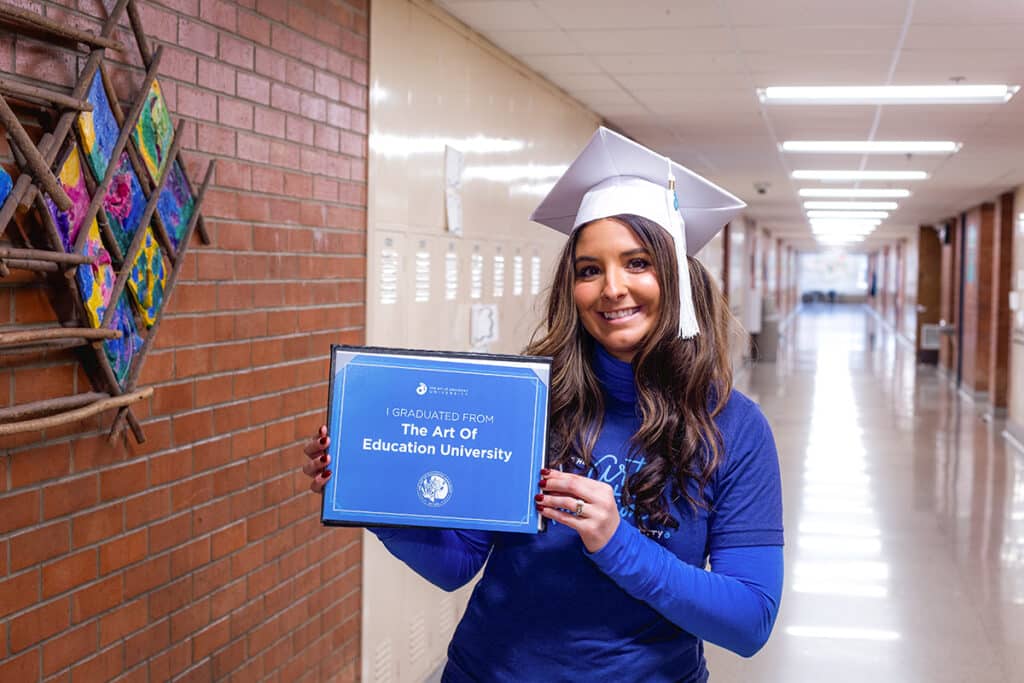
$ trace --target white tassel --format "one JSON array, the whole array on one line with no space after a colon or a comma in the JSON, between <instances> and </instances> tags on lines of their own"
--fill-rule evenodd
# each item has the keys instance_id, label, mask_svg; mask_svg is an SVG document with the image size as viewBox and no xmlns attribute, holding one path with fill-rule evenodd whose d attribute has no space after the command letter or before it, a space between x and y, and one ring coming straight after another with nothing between
<instances>
[{"instance_id":1,"label":"white tassel","mask_svg":"<svg viewBox=\"0 0 1024 683\"><path fill-rule=\"evenodd\" d=\"M687 250L685 238L685 224L678 209L678 201L675 191L675 179L670 167L669 176L669 188L666 193L667 206L671 224L667 228L674 242L676 255L679 268L679 293L680 305L679 318L680 336L685 339L696 337L700 332L693 301L687 256Z\"/></svg>"}]
</instances>

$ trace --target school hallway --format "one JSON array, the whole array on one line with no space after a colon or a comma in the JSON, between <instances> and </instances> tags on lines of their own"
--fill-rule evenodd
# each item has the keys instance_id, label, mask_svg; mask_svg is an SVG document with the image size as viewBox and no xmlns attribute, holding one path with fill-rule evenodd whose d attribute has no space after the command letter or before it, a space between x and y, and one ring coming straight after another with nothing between
<instances>
[{"instance_id":1,"label":"school hallway","mask_svg":"<svg viewBox=\"0 0 1024 683\"><path fill-rule=\"evenodd\" d=\"M787 545L785 591L774 633L766 647L751 660L708 646L711 680L804 683L887 682L978 683L1019 681L1024 667L1024 455L1003 437L1001 421L990 419L932 366L915 366L913 348L865 306L818 304L801 308L784 329L777 362L757 365L740 378L740 387L760 403L774 429L783 477Z\"/></svg>"}]
</instances>

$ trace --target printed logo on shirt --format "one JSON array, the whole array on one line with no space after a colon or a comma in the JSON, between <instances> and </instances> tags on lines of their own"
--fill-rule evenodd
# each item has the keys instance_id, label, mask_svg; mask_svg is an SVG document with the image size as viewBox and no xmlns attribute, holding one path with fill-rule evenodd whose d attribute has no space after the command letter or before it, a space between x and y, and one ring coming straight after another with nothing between
<instances>
[{"instance_id":1,"label":"printed logo on shirt","mask_svg":"<svg viewBox=\"0 0 1024 683\"><path fill-rule=\"evenodd\" d=\"M622 488L628 475L638 471L644 466L645 460L644 456L634 457L625 456L620 460L616 454L608 453L596 459L593 467L595 479L610 485L613 489L616 499L620 501L620 517L627 520L634 519L633 510L626 506L621 505ZM640 524L634 523L643 534L657 540L667 540L672 536L669 529L650 529L646 523L648 517L644 516L639 520Z\"/></svg>"}]
</instances>

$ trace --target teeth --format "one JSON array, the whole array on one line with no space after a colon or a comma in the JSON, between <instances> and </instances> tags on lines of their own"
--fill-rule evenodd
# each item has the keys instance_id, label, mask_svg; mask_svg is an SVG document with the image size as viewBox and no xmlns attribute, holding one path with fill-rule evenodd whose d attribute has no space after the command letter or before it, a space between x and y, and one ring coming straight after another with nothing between
<instances>
[{"instance_id":1,"label":"teeth","mask_svg":"<svg viewBox=\"0 0 1024 683\"><path fill-rule=\"evenodd\" d=\"M607 319L611 320L623 318L631 315L635 313L640 309L637 308L623 310L610 312L605 312L601 314Z\"/></svg>"}]
</instances>

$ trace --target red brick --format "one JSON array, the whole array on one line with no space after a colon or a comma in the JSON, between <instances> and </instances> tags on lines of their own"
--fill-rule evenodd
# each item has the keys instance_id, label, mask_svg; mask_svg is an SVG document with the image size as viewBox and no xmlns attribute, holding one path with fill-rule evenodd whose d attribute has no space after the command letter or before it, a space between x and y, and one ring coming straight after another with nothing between
<instances>
[{"instance_id":1,"label":"red brick","mask_svg":"<svg viewBox=\"0 0 1024 683\"><path fill-rule=\"evenodd\" d=\"M72 538L74 547L81 547L115 535L123 531L124 504L119 503L75 516L72 520Z\"/></svg>"},{"instance_id":2,"label":"red brick","mask_svg":"<svg viewBox=\"0 0 1024 683\"><path fill-rule=\"evenodd\" d=\"M0 681L29 681L41 679L40 656L40 650L33 650L16 657L11 657L0 661Z\"/></svg>"},{"instance_id":3,"label":"red brick","mask_svg":"<svg viewBox=\"0 0 1024 683\"><path fill-rule=\"evenodd\" d=\"M212 414L208 409L172 418L174 432L179 442L187 442L211 438L213 434Z\"/></svg>"},{"instance_id":4,"label":"red brick","mask_svg":"<svg viewBox=\"0 0 1024 683\"><path fill-rule=\"evenodd\" d=\"M177 113L181 115L214 122L217 120L217 95L211 92L184 85L178 85Z\"/></svg>"},{"instance_id":5,"label":"red brick","mask_svg":"<svg viewBox=\"0 0 1024 683\"><path fill-rule=\"evenodd\" d=\"M125 598L131 598L150 590L170 580L170 559L168 554L148 560L139 565L127 569L124 574Z\"/></svg>"},{"instance_id":6,"label":"red brick","mask_svg":"<svg viewBox=\"0 0 1024 683\"><path fill-rule=\"evenodd\" d=\"M217 31L203 24L184 17L178 17L178 42L183 46L211 57L215 57L217 53Z\"/></svg>"},{"instance_id":7,"label":"red brick","mask_svg":"<svg viewBox=\"0 0 1024 683\"><path fill-rule=\"evenodd\" d=\"M98 629L96 622L91 622L64 634L55 639L48 642L43 648L43 669L44 675L48 675L66 667L76 661L86 657L96 649Z\"/></svg>"},{"instance_id":8,"label":"red brick","mask_svg":"<svg viewBox=\"0 0 1024 683\"><path fill-rule=\"evenodd\" d=\"M94 548L76 554L65 557L47 565L42 568L42 588L43 598L47 599L97 578L97 552Z\"/></svg>"},{"instance_id":9,"label":"red brick","mask_svg":"<svg viewBox=\"0 0 1024 683\"><path fill-rule=\"evenodd\" d=\"M150 525L150 553L155 554L181 543L191 535L191 515L187 513Z\"/></svg>"},{"instance_id":10,"label":"red brick","mask_svg":"<svg viewBox=\"0 0 1024 683\"><path fill-rule=\"evenodd\" d=\"M94 474L84 477L49 485L43 489L43 519L48 519L69 514L83 510L96 504L98 500L98 485L99 477Z\"/></svg>"},{"instance_id":11,"label":"red brick","mask_svg":"<svg viewBox=\"0 0 1024 683\"><path fill-rule=\"evenodd\" d=\"M76 681L105 681L111 679L122 671L124 667L125 650L123 644L118 644L101 653L89 660L72 668L72 679Z\"/></svg>"},{"instance_id":12,"label":"red brick","mask_svg":"<svg viewBox=\"0 0 1024 683\"><path fill-rule=\"evenodd\" d=\"M171 630L171 642L177 642L191 636L210 623L210 599L203 599L170 616Z\"/></svg>"},{"instance_id":13,"label":"red brick","mask_svg":"<svg viewBox=\"0 0 1024 683\"><path fill-rule=\"evenodd\" d=\"M110 609L122 601L124 595L123 586L123 578L119 575L114 575L95 584L86 587L71 595L71 599L74 618L74 622L77 623Z\"/></svg>"},{"instance_id":14,"label":"red brick","mask_svg":"<svg viewBox=\"0 0 1024 683\"><path fill-rule=\"evenodd\" d=\"M255 75L244 73L238 73L236 80L237 93L239 97L265 105L270 105L270 100L271 84L269 80Z\"/></svg>"},{"instance_id":15,"label":"red brick","mask_svg":"<svg viewBox=\"0 0 1024 683\"><path fill-rule=\"evenodd\" d=\"M32 490L23 493L10 495L0 498L0 534L6 534L38 523L40 519L40 496L38 490Z\"/></svg>"},{"instance_id":16,"label":"red brick","mask_svg":"<svg viewBox=\"0 0 1024 683\"><path fill-rule=\"evenodd\" d=\"M106 501L128 497L143 490L147 487L147 464L143 461L136 461L123 466L111 468L102 472L100 476L100 490L101 500Z\"/></svg>"},{"instance_id":17,"label":"red brick","mask_svg":"<svg viewBox=\"0 0 1024 683\"><path fill-rule=\"evenodd\" d=\"M239 39L226 34L221 34L219 55L221 60L245 69L252 70L254 65L254 47L251 42Z\"/></svg>"},{"instance_id":18,"label":"red brick","mask_svg":"<svg viewBox=\"0 0 1024 683\"><path fill-rule=\"evenodd\" d=\"M227 583L231 574L231 561L226 558L214 562L196 571L192 576L193 595L197 598L213 592Z\"/></svg>"},{"instance_id":19,"label":"red brick","mask_svg":"<svg viewBox=\"0 0 1024 683\"><path fill-rule=\"evenodd\" d=\"M166 515L170 509L170 501L168 489L160 489L125 500L125 527L129 530L150 522Z\"/></svg>"},{"instance_id":20,"label":"red brick","mask_svg":"<svg viewBox=\"0 0 1024 683\"><path fill-rule=\"evenodd\" d=\"M169 618L164 618L151 625L141 632L131 636L125 641L125 660L126 666L133 666L141 661L152 658L155 654L167 648L170 642L170 625ZM151 680L167 680L171 677L169 675L152 678Z\"/></svg>"},{"instance_id":21,"label":"red brick","mask_svg":"<svg viewBox=\"0 0 1024 683\"><path fill-rule=\"evenodd\" d=\"M153 591L150 597L150 618L161 617L179 609L192 601L191 579L187 576L172 583L167 584Z\"/></svg>"},{"instance_id":22,"label":"red brick","mask_svg":"<svg viewBox=\"0 0 1024 683\"><path fill-rule=\"evenodd\" d=\"M201 0L200 7L200 17L207 22L229 31L235 31L237 27L237 9L233 6L221 0Z\"/></svg>"},{"instance_id":23,"label":"red brick","mask_svg":"<svg viewBox=\"0 0 1024 683\"><path fill-rule=\"evenodd\" d=\"M70 524L66 521L52 524L12 537L10 541L10 562L12 571L16 571L39 563L67 552L70 548Z\"/></svg>"},{"instance_id":24,"label":"red brick","mask_svg":"<svg viewBox=\"0 0 1024 683\"><path fill-rule=\"evenodd\" d=\"M267 45L270 41L270 22L263 18L251 13L242 11L238 13L238 30L240 34L252 40L258 45Z\"/></svg>"},{"instance_id":25,"label":"red brick","mask_svg":"<svg viewBox=\"0 0 1024 683\"><path fill-rule=\"evenodd\" d=\"M172 577L176 578L209 562L211 557L211 542L208 536L189 543L171 552L171 567Z\"/></svg>"},{"instance_id":26,"label":"red brick","mask_svg":"<svg viewBox=\"0 0 1024 683\"><path fill-rule=\"evenodd\" d=\"M253 105L246 102L241 102L232 98L221 97L219 103L219 119L220 123L238 129L252 130L254 120Z\"/></svg>"},{"instance_id":27,"label":"red brick","mask_svg":"<svg viewBox=\"0 0 1024 683\"><path fill-rule=\"evenodd\" d=\"M191 663L191 644L186 641L173 647L167 652L151 659L148 663L149 680L162 681L169 680L187 668Z\"/></svg>"},{"instance_id":28,"label":"red brick","mask_svg":"<svg viewBox=\"0 0 1024 683\"><path fill-rule=\"evenodd\" d=\"M0 617L21 610L38 601L40 593L40 571L35 568L0 582Z\"/></svg>"},{"instance_id":29,"label":"red brick","mask_svg":"<svg viewBox=\"0 0 1024 683\"><path fill-rule=\"evenodd\" d=\"M70 612L67 599L61 599L39 607L11 620L9 637L11 653L17 653L69 627L69 618Z\"/></svg>"},{"instance_id":30,"label":"red brick","mask_svg":"<svg viewBox=\"0 0 1024 683\"><path fill-rule=\"evenodd\" d=\"M204 506L195 508L192 512L193 536L208 533L225 526L233 519L230 500L221 499Z\"/></svg>"},{"instance_id":31,"label":"red brick","mask_svg":"<svg viewBox=\"0 0 1024 683\"><path fill-rule=\"evenodd\" d=\"M104 646L121 639L145 627L148 621L148 612L147 601L144 597L124 605L104 616L99 621L99 630L100 646Z\"/></svg>"},{"instance_id":32,"label":"red brick","mask_svg":"<svg viewBox=\"0 0 1024 683\"><path fill-rule=\"evenodd\" d=\"M212 662L212 673L215 680L220 680L224 678L231 672L235 670L242 664L245 659L245 641L239 640L214 655Z\"/></svg>"},{"instance_id":33,"label":"red brick","mask_svg":"<svg viewBox=\"0 0 1024 683\"><path fill-rule=\"evenodd\" d=\"M70 473L70 443L57 443L15 453L10 460L10 472L11 484L14 489L66 475Z\"/></svg>"},{"instance_id":34,"label":"red brick","mask_svg":"<svg viewBox=\"0 0 1024 683\"><path fill-rule=\"evenodd\" d=\"M122 537L111 540L102 545L99 550L99 569L101 576L140 561L146 557L148 541L148 530L141 529Z\"/></svg>"}]
</instances>

